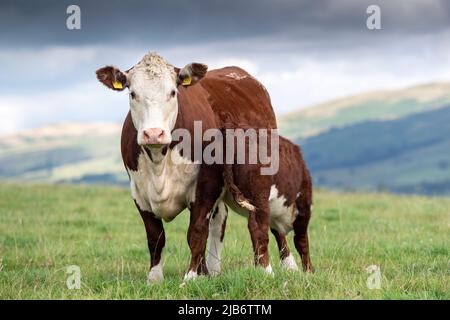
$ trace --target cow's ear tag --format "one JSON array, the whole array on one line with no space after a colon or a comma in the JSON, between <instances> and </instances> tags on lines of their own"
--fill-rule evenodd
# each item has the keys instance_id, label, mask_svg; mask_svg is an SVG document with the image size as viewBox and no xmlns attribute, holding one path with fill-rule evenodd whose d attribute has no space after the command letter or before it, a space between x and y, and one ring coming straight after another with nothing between
<instances>
[{"instance_id":1,"label":"cow's ear tag","mask_svg":"<svg viewBox=\"0 0 450 320\"><path fill-rule=\"evenodd\" d=\"M114 81L113 84L112 83L114 89L123 89L123 87L122 83L118 81Z\"/></svg>"},{"instance_id":2,"label":"cow's ear tag","mask_svg":"<svg viewBox=\"0 0 450 320\"><path fill-rule=\"evenodd\" d=\"M192 80L192 79L189 75L189 77L184 78L182 82L182 85L185 86L189 86L191 84Z\"/></svg>"}]
</instances>

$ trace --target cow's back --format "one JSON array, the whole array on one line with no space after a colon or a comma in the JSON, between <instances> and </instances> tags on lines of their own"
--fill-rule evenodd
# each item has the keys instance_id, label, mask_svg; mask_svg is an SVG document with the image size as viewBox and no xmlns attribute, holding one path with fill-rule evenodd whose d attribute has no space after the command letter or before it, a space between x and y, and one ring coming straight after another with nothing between
<instances>
[{"instance_id":1,"label":"cow's back","mask_svg":"<svg viewBox=\"0 0 450 320\"><path fill-rule=\"evenodd\" d=\"M208 72L204 78L200 81L201 86L208 92L209 96L208 100L219 122L218 125L222 125L224 121L229 122L236 127L241 127L241 125L249 126L253 128L277 128L276 119L271 103L270 97L265 88L262 84L248 73L242 69L237 67L224 67L226 68L212 70Z\"/></svg>"}]
</instances>

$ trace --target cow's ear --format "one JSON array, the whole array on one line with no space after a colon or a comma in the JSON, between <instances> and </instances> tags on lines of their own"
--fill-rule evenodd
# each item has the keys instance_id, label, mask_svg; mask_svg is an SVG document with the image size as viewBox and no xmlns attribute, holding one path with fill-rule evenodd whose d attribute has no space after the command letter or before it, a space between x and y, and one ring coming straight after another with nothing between
<instances>
[{"instance_id":1,"label":"cow's ear","mask_svg":"<svg viewBox=\"0 0 450 320\"><path fill-rule=\"evenodd\" d=\"M124 90L127 85L127 77L125 73L114 67L110 66L105 67L101 68L96 71L97 79L107 87L114 90L119 91Z\"/></svg>"},{"instance_id":2,"label":"cow's ear","mask_svg":"<svg viewBox=\"0 0 450 320\"><path fill-rule=\"evenodd\" d=\"M208 66L204 64L198 63L190 63L183 68L181 69L175 68L176 73L178 69L177 81L177 85L179 85L188 86L193 85L203 78L207 72L208 68Z\"/></svg>"}]
</instances>

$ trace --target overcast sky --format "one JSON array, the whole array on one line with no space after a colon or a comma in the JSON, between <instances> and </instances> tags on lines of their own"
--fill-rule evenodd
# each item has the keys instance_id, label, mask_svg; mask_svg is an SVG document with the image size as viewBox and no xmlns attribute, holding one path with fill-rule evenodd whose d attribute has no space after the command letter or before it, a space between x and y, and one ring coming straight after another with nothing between
<instances>
[{"instance_id":1,"label":"overcast sky","mask_svg":"<svg viewBox=\"0 0 450 320\"><path fill-rule=\"evenodd\" d=\"M180 66L193 61L206 63L212 68L228 65L239 65L254 75L267 87L278 115L324 101L370 90L391 89L434 81L450 80L450 0L389 0L381 1L349 0L333 1L255 0L227 1L223 0L187 1L61 1L2 1L0 3L0 81L0 134L8 133L51 123L81 121L122 121L128 109L128 94L108 91L95 80L95 69L110 63L125 70L137 63L147 51L157 51L173 64ZM81 30L67 30L66 25L66 7L72 3L81 6ZM367 8L372 3L381 7L381 30L368 30L366 26Z\"/></svg>"}]
</instances>

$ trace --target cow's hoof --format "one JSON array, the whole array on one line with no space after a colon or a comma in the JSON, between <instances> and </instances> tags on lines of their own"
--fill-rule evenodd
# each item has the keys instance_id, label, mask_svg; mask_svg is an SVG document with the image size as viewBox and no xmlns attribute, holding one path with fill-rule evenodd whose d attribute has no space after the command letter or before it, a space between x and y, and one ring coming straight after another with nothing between
<instances>
[{"instance_id":1,"label":"cow's hoof","mask_svg":"<svg viewBox=\"0 0 450 320\"><path fill-rule=\"evenodd\" d=\"M267 275L274 276L274 273L270 264L268 266L264 268L264 270Z\"/></svg>"},{"instance_id":2,"label":"cow's hoof","mask_svg":"<svg viewBox=\"0 0 450 320\"><path fill-rule=\"evenodd\" d=\"M162 281L164 278L163 273L161 268L154 268L156 267L152 268L148 274L147 278L147 282L149 285L152 284Z\"/></svg>"},{"instance_id":3,"label":"cow's hoof","mask_svg":"<svg viewBox=\"0 0 450 320\"><path fill-rule=\"evenodd\" d=\"M208 263L207 261L207 266L208 272L210 276L218 276L221 272L221 267L220 262L215 261L211 263Z\"/></svg>"},{"instance_id":4,"label":"cow's hoof","mask_svg":"<svg viewBox=\"0 0 450 320\"><path fill-rule=\"evenodd\" d=\"M281 265L285 270L294 271L298 271L298 267L292 254L289 254L288 256L281 260Z\"/></svg>"},{"instance_id":5,"label":"cow's hoof","mask_svg":"<svg viewBox=\"0 0 450 320\"><path fill-rule=\"evenodd\" d=\"M186 273L184 277L184 281L188 281L196 279L198 276L197 272L190 270L188 270L190 271Z\"/></svg>"},{"instance_id":6,"label":"cow's hoof","mask_svg":"<svg viewBox=\"0 0 450 320\"><path fill-rule=\"evenodd\" d=\"M304 271L307 273L311 273L311 274L315 272L315 270L313 266L311 265L307 265L309 266L304 267Z\"/></svg>"},{"instance_id":7,"label":"cow's hoof","mask_svg":"<svg viewBox=\"0 0 450 320\"><path fill-rule=\"evenodd\" d=\"M215 277L213 276L218 276L221 272L220 266L219 268L208 268L209 274L209 275Z\"/></svg>"}]
</instances>

